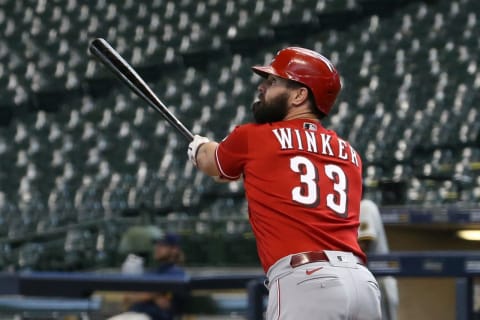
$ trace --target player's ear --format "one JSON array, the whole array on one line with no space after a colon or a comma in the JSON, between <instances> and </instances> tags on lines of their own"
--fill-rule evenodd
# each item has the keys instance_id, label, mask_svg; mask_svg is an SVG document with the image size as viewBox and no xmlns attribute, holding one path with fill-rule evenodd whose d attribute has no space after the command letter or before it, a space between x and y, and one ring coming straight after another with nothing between
<instances>
[{"instance_id":1,"label":"player's ear","mask_svg":"<svg viewBox=\"0 0 480 320\"><path fill-rule=\"evenodd\" d=\"M291 95L291 101L294 106L298 106L308 102L309 98L309 92L307 88L302 86L294 89Z\"/></svg>"}]
</instances>

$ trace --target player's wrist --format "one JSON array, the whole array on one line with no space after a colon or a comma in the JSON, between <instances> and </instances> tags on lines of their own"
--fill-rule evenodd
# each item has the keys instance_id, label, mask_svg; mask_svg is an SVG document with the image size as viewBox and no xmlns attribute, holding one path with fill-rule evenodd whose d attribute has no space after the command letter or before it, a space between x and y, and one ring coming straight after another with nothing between
<instances>
[{"instance_id":1,"label":"player's wrist","mask_svg":"<svg viewBox=\"0 0 480 320\"><path fill-rule=\"evenodd\" d=\"M187 154L189 159L192 163L193 165L197 167L198 163L197 162L197 158L201 148L202 148L203 145L211 141L207 138L199 135L195 135L193 140L189 143Z\"/></svg>"}]
</instances>

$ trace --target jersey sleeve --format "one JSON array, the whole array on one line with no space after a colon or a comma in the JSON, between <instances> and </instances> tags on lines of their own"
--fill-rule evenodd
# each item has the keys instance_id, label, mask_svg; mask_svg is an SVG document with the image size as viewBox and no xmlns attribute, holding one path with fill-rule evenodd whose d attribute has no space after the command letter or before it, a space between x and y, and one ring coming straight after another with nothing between
<instances>
[{"instance_id":1,"label":"jersey sleeve","mask_svg":"<svg viewBox=\"0 0 480 320\"><path fill-rule=\"evenodd\" d=\"M221 141L217 147L215 157L217 166L221 174L220 178L225 178L231 180L237 180L242 175L248 154L248 128L245 126L238 126L222 141Z\"/></svg>"}]
</instances>

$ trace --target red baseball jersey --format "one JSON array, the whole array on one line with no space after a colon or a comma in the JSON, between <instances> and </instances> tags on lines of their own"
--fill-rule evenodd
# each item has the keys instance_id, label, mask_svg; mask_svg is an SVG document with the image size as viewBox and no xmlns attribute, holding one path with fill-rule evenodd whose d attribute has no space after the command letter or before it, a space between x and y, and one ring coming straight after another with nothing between
<instances>
[{"instance_id":1,"label":"red baseball jersey","mask_svg":"<svg viewBox=\"0 0 480 320\"><path fill-rule=\"evenodd\" d=\"M290 254L308 251L335 250L352 252L364 260L365 256L358 244L357 239L359 220L359 211L362 189L362 165L360 156L348 143L337 136L335 132L324 128L319 122L302 119L291 120L265 124L247 124L236 127L218 146L216 152L217 165L222 177L229 179L236 179L243 175L251 226L256 238L259 257L265 272L279 259Z\"/></svg>"}]
</instances>

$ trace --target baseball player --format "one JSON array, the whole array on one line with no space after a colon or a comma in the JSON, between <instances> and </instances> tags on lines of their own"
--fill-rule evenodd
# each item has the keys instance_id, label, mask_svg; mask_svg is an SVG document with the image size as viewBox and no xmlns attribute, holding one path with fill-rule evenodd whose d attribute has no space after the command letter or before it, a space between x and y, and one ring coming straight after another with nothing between
<instances>
[{"instance_id":1,"label":"baseball player","mask_svg":"<svg viewBox=\"0 0 480 320\"><path fill-rule=\"evenodd\" d=\"M375 254L385 254L389 253L389 248L378 206L372 201L368 199L363 199L360 204L360 224L358 237L360 245L364 252ZM381 301L382 311L382 320L397 320L397 311L399 299L397 283L396 279L390 276L385 277L381 277L377 279L381 289L382 297Z\"/></svg>"},{"instance_id":2,"label":"baseball player","mask_svg":"<svg viewBox=\"0 0 480 320\"><path fill-rule=\"evenodd\" d=\"M238 126L219 144L197 134L188 147L188 156L195 166L208 175L222 179L235 180L243 177L251 225L256 238L259 257L267 276L269 295L267 310L267 319L295 320L302 319L347 319L368 320L381 319L379 286L371 273L365 266L365 256L358 244L359 209L362 191L362 164L360 156L350 144L322 126L321 119L328 115L341 88L340 77L336 69L328 59L316 52L298 47L288 47L278 52L269 66L253 66L252 70L264 79L258 87L258 99L253 103L252 110L256 122Z\"/></svg>"}]
</instances>

